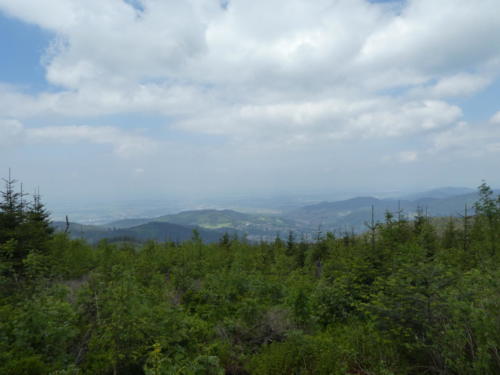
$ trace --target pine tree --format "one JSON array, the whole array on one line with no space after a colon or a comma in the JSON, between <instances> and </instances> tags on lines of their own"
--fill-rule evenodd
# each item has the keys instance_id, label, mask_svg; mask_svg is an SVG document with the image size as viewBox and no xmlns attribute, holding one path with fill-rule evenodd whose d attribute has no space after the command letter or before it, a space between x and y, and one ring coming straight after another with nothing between
<instances>
[{"instance_id":1,"label":"pine tree","mask_svg":"<svg viewBox=\"0 0 500 375\"><path fill-rule=\"evenodd\" d=\"M48 242L52 237L53 229L50 225L49 214L45 209L40 197L39 193L34 194L33 202L27 202L23 199L27 194L23 193L22 186L19 192L15 192L15 184L18 182L12 178L9 169L9 174L8 178L3 180L5 184L5 190L1 192L0 213L0 257L2 261L6 265L3 272L8 278L12 278L18 282L24 271L24 261L31 252L45 253L48 249Z\"/></svg>"},{"instance_id":2,"label":"pine tree","mask_svg":"<svg viewBox=\"0 0 500 375\"><path fill-rule=\"evenodd\" d=\"M6 242L15 238L18 226L22 223L23 217L23 212L22 193L14 191L14 188L17 181L12 179L10 169L9 170L9 175L7 179L2 179L5 184L5 190L0 192L2 200L0 203L0 244L6 243Z\"/></svg>"},{"instance_id":3,"label":"pine tree","mask_svg":"<svg viewBox=\"0 0 500 375\"><path fill-rule=\"evenodd\" d=\"M27 254L23 250L23 245L19 237L19 229L23 222L24 218L24 203L22 199L24 193L15 191L15 185L17 181L12 178L10 168L9 174L7 179L3 179L5 186L5 190L1 192L0 213L0 263L3 267L0 267L1 277L5 277L6 285L13 281L17 284L19 280L19 276L22 272L22 261Z\"/></svg>"},{"instance_id":4,"label":"pine tree","mask_svg":"<svg viewBox=\"0 0 500 375\"><path fill-rule=\"evenodd\" d=\"M456 228L455 229L455 224L453 218L450 217L444 231L442 241L442 246L444 249L448 249L457 248L458 246L458 232Z\"/></svg>"},{"instance_id":5,"label":"pine tree","mask_svg":"<svg viewBox=\"0 0 500 375\"><path fill-rule=\"evenodd\" d=\"M304 267L306 258L306 254L308 249L308 244L303 235L301 241L297 247L296 256L296 263L297 267L301 268Z\"/></svg>"},{"instance_id":6,"label":"pine tree","mask_svg":"<svg viewBox=\"0 0 500 375\"><path fill-rule=\"evenodd\" d=\"M286 245L286 250L285 252L287 256L291 256L294 255L295 251L295 236L293 232L294 231L289 231L289 233Z\"/></svg>"},{"instance_id":7,"label":"pine tree","mask_svg":"<svg viewBox=\"0 0 500 375\"><path fill-rule=\"evenodd\" d=\"M50 215L41 201L41 197L38 190L33 196L33 202L29 205L25 215L26 218L20 229L25 235L24 245L26 246L28 251L46 252L47 248L47 243L51 238L54 231L50 224Z\"/></svg>"},{"instance_id":8,"label":"pine tree","mask_svg":"<svg viewBox=\"0 0 500 375\"><path fill-rule=\"evenodd\" d=\"M474 206L476 212L475 231L477 233L484 232L478 235L479 237L484 236L487 240L489 249L492 254L496 253L496 245L499 241L500 223L500 197L494 199L493 195L494 195L493 191L484 181L479 187L479 199Z\"/></svg>"}]
</instances>

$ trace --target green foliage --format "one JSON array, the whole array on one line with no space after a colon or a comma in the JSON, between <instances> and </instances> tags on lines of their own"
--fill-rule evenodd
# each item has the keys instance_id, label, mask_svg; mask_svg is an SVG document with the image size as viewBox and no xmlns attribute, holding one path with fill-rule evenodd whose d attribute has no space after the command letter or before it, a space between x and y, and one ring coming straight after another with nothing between
<instances>
[{"instance_id":1,"label":"green foliage","mask_svg":"<svg viewBox=\"0 0 500 375\"><path fill-rule=\"evenodd\" d=\"M1 273L0 278L11 282L12 283L19 284L24 275L25 266L24 262L28 255L34 252L43 253L47 252L49 242L53 232L49 222L49 215L41 201L39 193L34 195L33 202L26 202L24 199L25 195L22 191L22 186L20 192L15 191L16 180L12 179L9 172L9 178L4 180L5 186L5 190L1 192L2 200L0 203L0 247L0 262L7 264L0 268Z\"/></svg>"},{"instance_id":2,"label":"green foliage","mask_svg":"<svg viewBox=\"0 0 500 375\"><path fill-rule=\"evenodd\" d=\"M70 353L75 339L79 335L79 330L76 324L78 318L74 306L67 302L67 290L60 286L54 286L23 300L2 305L0 309L0 373L11 374L38 373L43 374L66 364L71 360Z\"/></svg>"},{"instance_id":3,"label":"green foliage","mask_svg":"<svg viewBox=\"0 0 500 375\"><path fill-rule=\"evenodd\" d=\"M484 181L479 187L479 200L475 203L476 217L473 229L473 234L476 240L483 242L484 246L488 249L490 253L489 255L496 255L500 238L500 196L495 199L493 196L493 191Z\"/></svg>"},{"instance_id":4,"label":"green foliage","mask_svg":"<svg viewBox=\"0 0 500 375\"><path fill-rule=\"evenodd\" d=\"M318 235L316 241L299 240L290 232L285 242L278 235L274 242L251 243L225 234L218 243L204 244L195 231L191 240L179 244L149 242L141 245L103 241L94 246L51 232L47 215L39 200L29 204L22 200L22 193L15 193L13 181L8 179L0 211L0 374L187 374L406 374L475 375L500 373L500 335L499 202L485 184L481 185L475 216L463 220L443 220L440 228L420 211L412 221L400 213L388 213L384 224L373 225L370 233L356 236L351 233Z\"/></svg>"},{"instance_id":5,"label":"green foliage","mask_svg":"<svg viewBox=\"0 0 500 375\"><path fill-rule=\"evenodd\" d=\"M224 375L224 370L220 365L218 357L206 355L200 355L192 359L187 359L180 356L172 358L162 353L162 349L160 344L156 343L149 354L144 369L145 375Z\"/></svg>"}]
</instances>

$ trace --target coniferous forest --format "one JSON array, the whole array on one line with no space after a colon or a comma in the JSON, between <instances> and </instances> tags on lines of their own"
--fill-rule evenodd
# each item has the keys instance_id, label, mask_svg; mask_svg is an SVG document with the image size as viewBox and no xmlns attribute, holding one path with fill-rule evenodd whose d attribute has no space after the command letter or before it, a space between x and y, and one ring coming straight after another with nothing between
<instances>
[{"instance_id":1,"label":"coniferous forest","mask_svg":"<svg viewBox=\"0 0 500 375\"><path fill-rule=\"evenodd\" d=\"M216 244L204 244L195 232L188 242L135 244L102 242L93 246L52 230L49 215L38 194L30 199L19 190L16 181L5 179L0 206L0 374L323 374L500 374L500 198L483 182L474 215L447 220L447 225L438 227L422 213L410 220L401 212L386 214L385 222L369 224L362 235L319 233L316 240L307 242L294 232L272 242L253 243L226 235Z\"/></svg>"}]
</instances>

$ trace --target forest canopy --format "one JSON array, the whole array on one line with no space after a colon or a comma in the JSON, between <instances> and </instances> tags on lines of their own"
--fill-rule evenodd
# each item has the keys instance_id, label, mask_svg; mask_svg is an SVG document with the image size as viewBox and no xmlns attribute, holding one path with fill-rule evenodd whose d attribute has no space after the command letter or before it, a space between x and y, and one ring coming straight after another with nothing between
<instances>
[{"instance_id":1,"label":"forest canopy","mask_svg":"<svg viewBox=\"0 0 500 375\"><path fill-rule=\"evenodd\" d=\"M292 232L284 239L255 243L225 234L218 243L204 244L195 233L191 240L181 243L151 241L143 244L101 242L95 246L52 231L49 215L37 193L30 200L10 176L5 181L0 204L0 374L385 374L500 374L500 200L486 183L481 184L474 215L447 219L444 228L437 228L433 220L422 213L410 219L401 212L386 214L385 222L371 224L363 235L320 233L315 241L306 241Z\"/></svg>"}]
</instances>

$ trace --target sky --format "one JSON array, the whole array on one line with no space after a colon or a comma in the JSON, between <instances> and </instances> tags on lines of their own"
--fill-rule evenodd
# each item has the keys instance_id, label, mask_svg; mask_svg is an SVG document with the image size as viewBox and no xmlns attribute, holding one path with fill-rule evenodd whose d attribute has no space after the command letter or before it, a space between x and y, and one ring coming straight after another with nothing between
<instances>
[{"instance_id":1,"label":"sky","mask_svg":"<svg viewBox=\"0 0 500 375\"><path fill-rule=\"evenodd\" d=\"M441 186L478 186L483 179L496 188L500 185L500 2L496 0L415 0L397 1L329 0L0 0L0 176L6 176L9 168L28 190L38 186L50 203L153 199L198 199L233 196L338 192L416 191Z\"/></svg>"}]
</instances>

